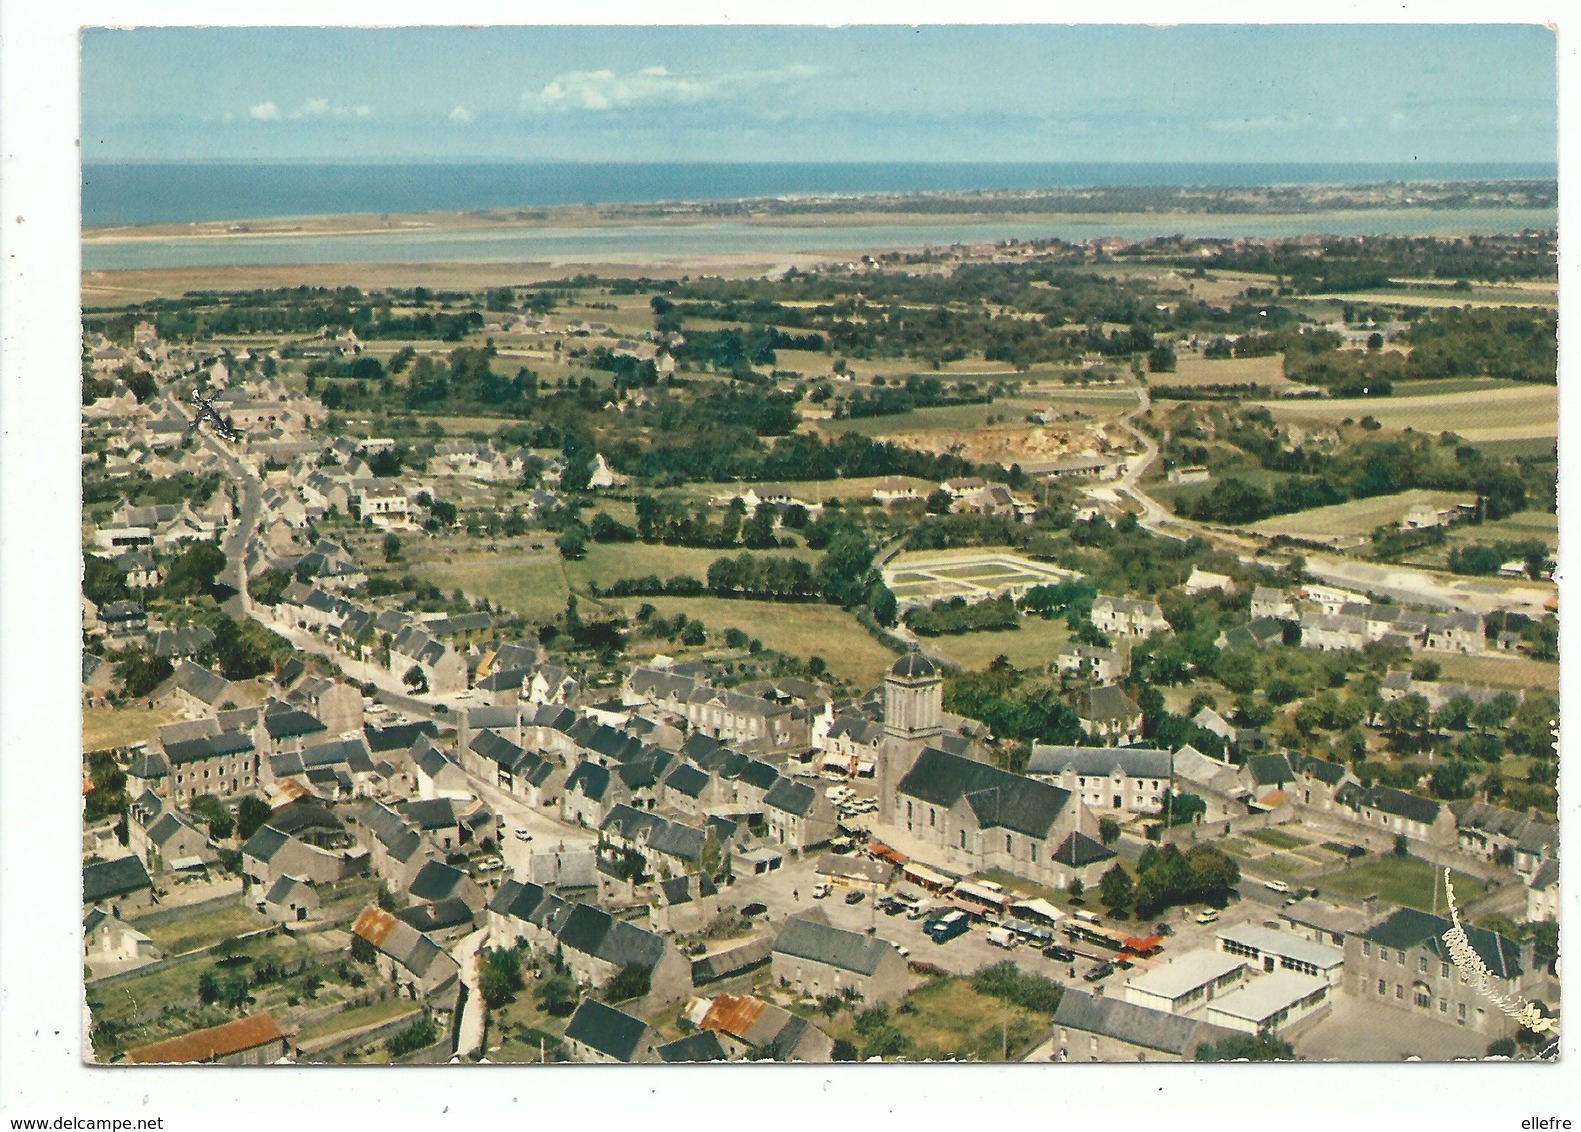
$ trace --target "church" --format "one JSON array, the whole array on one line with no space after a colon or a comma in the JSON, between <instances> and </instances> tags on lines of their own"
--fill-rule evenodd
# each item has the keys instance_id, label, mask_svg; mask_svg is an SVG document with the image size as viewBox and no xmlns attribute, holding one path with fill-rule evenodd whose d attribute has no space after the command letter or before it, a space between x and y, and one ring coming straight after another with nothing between
<instances>
[{"instance_id":1,"label":"church","mask_svg":"<svg viewBox=\"0 0 1581 1132\"><path fill-rule=\"evenodd\" d=\"M928 846L930 862L969 875L997 868L1050 887L1064 887L1073 878L1092 884L1116 855L1097 841L1097 820L1080 799L1066 789L1000 769L985 760L980 745L945 726L949 720L942 708L943 677L929 659L914 650L895 663L884 684L884 734L879 767L881 810L885 822Z\"/></svg>"}]
</instances>

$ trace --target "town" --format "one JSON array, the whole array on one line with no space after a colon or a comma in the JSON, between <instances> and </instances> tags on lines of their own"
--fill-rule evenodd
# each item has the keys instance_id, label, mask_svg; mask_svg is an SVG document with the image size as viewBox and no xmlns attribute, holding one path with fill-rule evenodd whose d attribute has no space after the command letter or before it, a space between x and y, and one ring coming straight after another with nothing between
<instances>
[{"instance_id":1,"label":"town","mask_svg":"<svg viewBox=\"0 0 1581 1132\"><path fill-rule=\"evenodd\" d=\"M573 277L464 290L324 288L185 292L86 310L83 358L83 954L93 1060L109 1063L667 1063L721 1061L1388 1061L1542 1057L1556 1034L1521 1023L1495 997L1558 1017L1556 365L1553 232L1504 237L1012 242L884 254L762 276ZM1445 938L1459 926L1484 970L1468 971Z\"/></svg>"}]
</instances>

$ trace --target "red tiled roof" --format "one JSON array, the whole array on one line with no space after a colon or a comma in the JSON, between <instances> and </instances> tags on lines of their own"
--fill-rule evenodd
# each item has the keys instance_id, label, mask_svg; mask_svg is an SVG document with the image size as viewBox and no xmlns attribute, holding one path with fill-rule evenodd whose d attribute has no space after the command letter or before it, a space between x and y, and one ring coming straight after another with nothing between
<instances>
[{"instance_id":1,"label":"red tiled roof","mask_svg":"<svg viewBox=\"0 0 1581 1132\"><path fill-rule=\"evenodd\" d=\"M751 996L721 994L715 998L709 1010L700 1023L700 1029L725 1032L737 1036L744 1036L749 1033L767 1007L766 1002Z\"/></svg>"},{"instance_id":2,"label":"red tiled roof","mask_svg":"<svg viewBox=\"0 0 1581 1132\"><path fill-rule=\"evenodd\" d=\"M226 1056L256 1048L281 1039L285 1036L267 1010L238 1020L131 1050L125 1055L128 1061L139 1064L210 1062Z\"/></svg>"}]
</instances>

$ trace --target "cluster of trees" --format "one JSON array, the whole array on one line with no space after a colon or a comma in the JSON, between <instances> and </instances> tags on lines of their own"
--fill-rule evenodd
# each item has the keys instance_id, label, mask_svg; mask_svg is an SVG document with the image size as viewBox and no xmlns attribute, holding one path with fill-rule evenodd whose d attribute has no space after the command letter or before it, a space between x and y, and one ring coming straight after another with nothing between
<instances>
[{"instance_id":1,"label":"cluster of trees","mask_svg":"<svg viewBox=\"0 0 1581 1132\"><path fill-rule=\"evenodd\" d=\"M984 393L949 395L942 381L937 378L912 375L906 379L904 385L885 385L869 391L858 389L836 403L834 412L836 419L853 419L903 414L917 409L951 405L992 403L992 396Z\"/></svg>"},{"instance_id":2,"label":"cluster of trees","mask_svg":"<svg viewBox=\"0 0 1581 1132\"><path fill-rule=\"evenodd\" d=\"M640 494L635 502L636 520L635 537L646 543L715 548L743 545L757 550L777 546L779 541L774 533L776 514L774 508L760 506L748 517L745 503L738 496L725 508L717 523L713 521L713 511L706 504L688 505L682 498L662 493L658 496ZM806 528L809 516L804 508L794 505L785 510L782 524L793 529Z\"/></svg>"},{"instance_id":3,"label":"cluster of trees","mask_svg":"<svg viewBox=\"0 0 1581 1132\"><path fill-rule=\"evenodd\" d=\"M707 570L707 589L716 596L781 601L799 601L812 600L825 595L825 589L814 567L800 557L743 553L737 556L716 558Z\"/></svg>"},{"instance_id":4,"label":"cluster of trees","mask_svg":"<svg viewBox=\"0 0 1581 1132\"><path fill-rule=\"evenodd\" d=\"M1223 247L1206 256L1197 255L1178 261L1179 266L1275 275L1279 288L1311 294L1396 288L1393 277L1501 281L1556 278L1553 234L1525 234L1518 236L1477 236L1456 238L1376 236L1326 238L1317 254L1304 242L1296 241L1256 247Z\"/></svg>"},{"instance_id":5,"label":"cluster of trees","mask_svg":"<svg viewBox=\"0 0 1581 1132\"><path fill-rule=\"evenodd\" d=\"M1021 617L1013 599L1007 595L971 604L959 597L935 602L930 605L915 607L906 613L905 622L913 631L926 636L983 631L1019 629Z\"/></svg>"},{"instance_id":6,"label":"cluster of trees","mask_svg":"<svg viewBox=\"0 0 1581 1132\"><path fill-rule=\"evenodd\" d=\"M1514 561L1522 563L1528 577L1540 578L1552 553L1548 545L1540 540L1524 540L1511 542L1473 543L1451 548L1447 557L1449 569L1456 574L1483 576L1497 574L1504 563Z\"/></svg>"},{"instance_id":7,"label":"cluster of trees","mask_svg":"<svg viewBox=\"0 0 1581 1132\"><path fill-rule=\"evenodd\" d=\"M1206 492L1177 500L1178 513L1201 521L1240 524L1280 514L1414 489L1462 490L1478 496L1482 518L1500 519L1529 505L1524 471L1514 462L1488 456L1474 446L1433 441L1424 436L1354 442L1328 454L1306 447L1288 448L1265 409L1242 412L1223 438L1251 455L1265 470L1285 473L1270 491L1228 471Z\"/></svg>"},{"instance_id":8,"label":"cluster of trees","mask_svg":"<svg viewBox=\"0 0 1581 1132\"><path fill-rule=\"evenodd\" d=\"M186 501L200 507L211 499L225 479L220 473L205 473L200 475L184 471L155 479L145 472L137 471L125 476L110 477L97 469L95 464L85 466L82 485L84 506L123 500L134 506L176 504Z\"/></svg>"},{"instance_id":9,"label":"cluster of trees","mask_svg":"<svg viewBox=\"0 0 1581 1132\"><path fill-rule=\"evenodd\" d=\"M1414 376L1424 377L1488 376L1551 384L1557 382L1557 313L1548 310L1468 307L1437 310L1416 318L1409 335L1412 347L1409 366Z\"/></svg>"},{"instance_id":10,"label":"cluster of trees","mask_svg":"<svg viewBox=\"0 0 1581 1132\"><path fill-rule=\"evenodd\" d=\"M1075 711L1054 687L1031 679L1002 656L992 661L986 670L951 674L945 679L944 704L947 710L983 721L996 736L1011 743L1004 752L1007 768L1018 773L1025 770L1029 743L1073 744L1081 741L1085 735Z\"/></svg>"},{"instance_id":11,"label":"cluster of trees","mask_svg":"<svg viewBox=\"0 0 1581 1132\"><path fill-rule=\"evenodd\" d=\"M1150 845L1143 850L1137 864L1131 905L1138 916L1150 917L1169 907L1196 902L1207 902L1222 907L1240 880L1240 871L1234 860L1212 845L1204 844L1195 845L1184 854L1174 845L1168 844L1161 847Z\"/></svg>"}]
</instances>

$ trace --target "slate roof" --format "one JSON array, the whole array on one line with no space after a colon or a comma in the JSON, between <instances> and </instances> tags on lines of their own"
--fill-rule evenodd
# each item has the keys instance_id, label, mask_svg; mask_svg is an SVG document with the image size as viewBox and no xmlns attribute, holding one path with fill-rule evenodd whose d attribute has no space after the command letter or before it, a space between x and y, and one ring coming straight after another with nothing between
<instances>
[{"instance_id":1,"label":"slate roof","mask_svg":"<svg viewBox=\"0 0 1581 1132\"><path fill-rule=\"evenodd\" d=\"M1345 766L1310 756L1301 760L1300 769L1303 774L1307 774L1331 786L1338 786L1345 778L1348 772Z\"/></svg>"},{"instance_id":2,"label":"slate roof","mask_svg":"<svg viewBox=\"0 0 1581 1132\"><path fill-rule=\"evenodd\" d=\"M214 758L238 754L254 750L254 743L249 735L239 732L222 732L211 736L166 744L164 754L171 765L179 765Z\"/></svg>"},{"instance_id":3,"label":"slate roof","mask_svg":"<svg viewBox=\"0 0 1581 1132\"><path fill-rule=\"evenodd\" d=\"M160 630L151 635L150 648L155 656L164 658L193 656L215 641L214 633L207 626L193 625L177 629Z\"/></svg>"},{"instance_id":4,"label":"slate roof","mask_svg":"<svg viewBox=\"0 0 1581 1132\"><path fill-rule=\"evenodd\" d=\"M396 913L398 919L419 931L426 933L439 931L463 925L472 926L476 921L475 914L464 900L452 897L408 908Z\"/></svg>"},{"instance_id":5,"label":"slate roof","mask_svg":"<svg viewBox=\"0 0 1581 1132\"><path fill-rule=\"evenodd\" d=\"M677 1064L728 1061L728 1056L715 1032L704 1030L659 1047L657 1053L662 1063Z\"/></svg>"},{"instance_id":6,"label":"slate roof","mask_svg":"<svg viewBox=\"0 0 1581 1132\"><path fill-rule=\"evenodd\" d=\"M1234 1035L1233 1031L1188 1017L1151 1009L1108 996L1096 996L1078 988L1067 987L1054 1017L1054 1026L1105 1036L1137 1047L1159 1051L1190 1060L1200 1046L1213 1043Z\"/></svg>"},{"instance_id":7,"label":"slate roof","mask_svg":"<svg viewBox=\"0 0 1581 1132\"><path fill-rule=\"evenodd\" d=\"M419 831L404 821L400 815L377 802L370 802L358 813L358 821L367 828L391 858L404 862L410 860L419 853L423 845L423 839Z\"/></svg>"},{"instance_id":8,"label":"slate roof","mask_svg":"<svg viewBox=\"0 0 1581 1132\"><path fill-rule=\"evenodd\" d=\"M492 730L481 730L469 742L470 751L503 767L511 767L523 752L522 748Z\"/></svg>"},{"instance_id":9,"label":"slate roof","mask_svg":"<svg viewBox=\"0 0 1581 1132\"><path fill-rule=\"evenodd\" d=\"M1403 907L1361 934L1361 938L1389 948L1405 950L1423 946L1440 961L1448 961L1452 958L1443 937L1455 926L1451 920ZM1493 932L1468 925L1462 925L1469 943L1493 975L1505 979L1518 978L1522 973L1521 960L1521 945Z\"/></svg>"},{"instance_id":10,"label":"slate roof","mask_svg":"<svg viewBox=\"0 0 1581 1132\"><path fill-rule=\"evenodd\" d=\"M430 860L421 867L409 886L409 894L414 901L435 902L451 898L461 889L468 876L464 871L441 861Z\"/></svg>"},{"instance_id":11,"label":"slate roof","mask_svg":"<svg viewBox=\"0 0 1581 1132\"><path fill-rule=\"evenodd\" d=\"M371 749L376 752L386 752L395 750L406 751L415 743L419 736L436 737L439 732L438 726L432 721L425 720L415 723L400 724L382 728L367 724L363 730Z\"/></svg>"},{"instance_id":12,"label":"slate roof","mask_svg":"<svg viewBox=\"0 0 1581 1132\"><path fill-rule=\"evenodd\" d=\"M242 846L242 852L244 856L268 862L290 841L290 835L267 824L258 829Z\"/></svg>"},{"instance_id":13,"label":"slate roof","mask_svg":"<svg viewBox=\"0 0 1581 1132\"><path fill-rule=\"evenodd\" d=\"M626 921L616 919L602 909L583 903L576 903L554 933L562 947L598 958L618 968L635 966L650 970L657 965L664 956L666 945L661 937Z\"/></svg>"},{"instance_id":14,"label":"slate roof","mask_svg":"<svg viewBox=\"0 0 1581 1132\"><path fill-rule=\"evenodd\" d=\"M1082 697L1079 718L1085 721L1107 722L1127 720L1140 715L1140 708L1122 689L1114 684L1094 689Z\"/></svg>"},{"instance_id":15,"label":"slate roof","mask_svg":"<svg viewBox=\"0 0 1581 1132\"><path fill-rule=\"evenodd\" d=\"M437 798L433 799L418 799L399 803L396 808L397 812L409 822L424 830L449 828L460 824L460 817L454 800L449 798Z\"/></svg>"},{"instance_id":16,"label":"slate roof","mask_svg":"<svg viewBox=\"0 0 1581 1132\"><path fill-rule=\"evenodd\" d=\"M1171 778L1172 758L1169 751L1146 748L1114 748L1079 746L1048 746L1034 743L1027 767L1028 775L1060 775L1069 770L1080 776L1108 777L1118 767L1125 777L1165 779Z\"/></svg>"},{"instance_id":17,"label":"slate roof","mask_svg":"<svg viewBox=\"0 0 1581 1132\"><path fill-rule=\"evenodd\" d=\"M620 1062L631 1062L638 1056L643 1043L650 1033L648 1025L642 1020L592 998L583 998L567 1025L565 1036Z\"/></svg>"},{"instance_id":18,"label":"slate roof","mask_svg":"<svg viewBox=\"0 0 1581 1132\"><path fill-rule=\"evenodd\" d=\"M985 828L1002 828L1037 838L1046 838L1070 800L1071 794L1064 789L931 747L923 750L917 761L896 787L897 793L948 809L963 797L972 796L972 808Z\"/></svg>"},{"instance_id":19,"label":"slate roof","mask_svg":"<svg viewBox=\"0 0 1581 1132\"><path fill-rule=\"evenodd\" d=\"M749 972L768 964L775 946L775 939L766 935L757 937L734 947L695 960L692 965L692 975L694 986L700 986L729 977Z\"/></svg>"},{"instance_id":20,"label":"slate roof","mask_svg":"<svg viewBox=\"0 0 1581 1132\"><path fill-rule=\"evenodd\" d=\"M526 921L546 898L546 890L540 885L520 882L511 877L502 882L487 907L491 912L521 920Z\"/></svg>"},{"instance_id":21,"label":"slate roof","mask_svg":"<svg viewBox=\"0 0 1581 1132\"><path fill-rule=\"evenodd\" d=\"M932 678L938 675L936 666L919 650L913 649L896 661L891 670L892 675L908 679L919 679Z\"/></svg>"},{"instance_id":22,"label":"slate roof","mask_svg":"<svg viewBox=\"0 0 1581 1132\"><path fill-rule=\"evenodd\" d=\"M674 768L664 779L664 784L667 790L674 790L687 797L697 799L706 791L710 781L710 775L697 768L683 763Z\"/></svg>"},{"instance_id":23,"label":"slate roof","mask_svg":"<svg viewBox=\"0 0 1581 1132\"><path fill-rule=\"evenodd\" d=\"M608 793L611 779L608 767L602 767L594 762L579 762L566 780L566 794L573 794L579 792L595 802L602 802Z\"/></svg>"},{"instance_id":24,"label":"slate roof","mask_svg":"<svg viewBox=\"0 0 1581 1132\"><path fill-rule=\"evenodd\" d=\"M839 969L866 975L876 974L886 956L895 955L893 946L887 941L834 927L816 917L802 915L789 918L774 945L772 952L825 964Z\"/></svg>"},{"instance_id":25,"label":"slate roof","mask_svg":"<svg viewBox=\"0 0 1581 1132\"><path fill-rule=\"evenodd\" d=\"M1530 888L1539 891L1544 891L1558 884L1560 879L1560 870L1559 859L1551 857L1543 861L1534 874L1529 884Z\"/></svg>"},{"instance_id":26,"label":"slate roof","mask_svg":"<svg viewBox=\"0 0 1581 1132\"><path fill-rule=\"evenodd\" d=\"M1459 828L1502 836L1515 841L1520 850L1535 853L1551 851L1558 847L1558 829L1525 814L1473 801L1451 803Z\"/></svg>"},{"instance_id":27,"label":"slate roof","mask_svg":"<svg viewBox=\"0 0 1581 1132\"><path fill-rule=\"evenodd\" d=\"M1051 855L1052 860L1071 867L1080 867L1112 859L1117 855L1098 841L1078 832L1072 832L1054 851Z\"/></svg>"},{"instance_id":28,"label":"slate roof","mask_svg":"<svg viewBox=\"0 0 1581 1132\"><path fill-rule=\"evenodd\" d=\"M1343 788L1335 795L1338 801L1355 809L1369 808L1412 821L1430 825L1436 821L1442 810L1440 803L1385 786L1378 785L1370 788Z\"/></svg>"},{"instance_id":29,"label":"slate roof","mask_svg":"<svg viewBox=\"0 0 1581 1132\"><path fill-rule=\"evenodd\" d=\"M112 860L93 863L83 866L83 903L95 904L127 895L153 886L141 860L133 855Z\"/></svg>"},{"instance_id":30,"label":"slate roof","mask_svg":"<svg viewBox=\"0 0 1581 1132\"><path fill-rule=\"evenodd\" d=\"M1255 755L1247 759L1245 764L1254 782L1260 786L1281 786L1296 781L1297 774L1289 759L1283 753L1268 755Z\"/></svg>"},{"instance_id":31,"label":"slate roof","mask_svg":"<svg viewBox=\"0 0 1581 1132\"><path fill-rule=\"evenodd\" d=\"M275 740L290 739L321 732L327 731L326 725L309 713L295 708L288 708L271 713L265 711L264 726L270 738Z\"/></svg>"},{"instance_id":32,"label":"slate roof","mask_svg":"<svg viewBox=\"0 0 1581 1132\"><path fill-rule=\"evenodd\" d=\"M809 785L786 778L779 778L764 796L763 803L764 807L781 811L804 817L811 813L817 801L817 791Z\"/></svg>"},{"instance_id":33,"label":"slate roof","mask_svg":"<svg viewBox=\"0 0 1581 1132\"><path fill-rule=\"evenodd\" d=\"M276 879L269 889L265 897L265 903L280 905L289 900L300 890L312 893L312 886L301 879L285 875Z\"/></svg>"}]
</instances>

